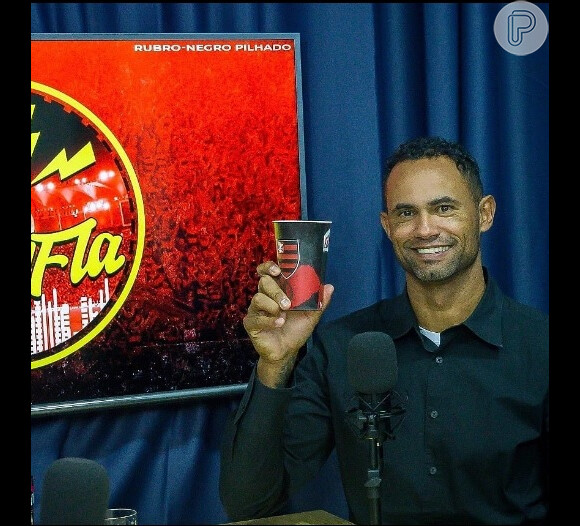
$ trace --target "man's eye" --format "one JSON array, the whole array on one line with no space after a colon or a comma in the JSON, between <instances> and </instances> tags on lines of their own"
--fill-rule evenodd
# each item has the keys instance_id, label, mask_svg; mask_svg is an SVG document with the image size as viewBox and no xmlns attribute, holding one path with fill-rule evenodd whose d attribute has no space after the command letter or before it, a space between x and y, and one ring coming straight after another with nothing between
<instances>
[{"instance_id":1,"label":"man's eye","mask_svg":"<svg viewBox=\"0 0 580 526\"><path fill-rule=\"evenodd\" d=\"M400 217L412 217L413 213L411 210L401 210L399 214Z\"/></svg>"},{"instance_id":2,"label":"man's eye","mask_svg":"<svg viewBox=\"0 0 580 526\"><path fill-rule=\"evenodd\" d=\"M452 208L450 205L440 205L439 210L440 208L440 212L445 213L451 212Z\"/></svg>"}]
</instances>

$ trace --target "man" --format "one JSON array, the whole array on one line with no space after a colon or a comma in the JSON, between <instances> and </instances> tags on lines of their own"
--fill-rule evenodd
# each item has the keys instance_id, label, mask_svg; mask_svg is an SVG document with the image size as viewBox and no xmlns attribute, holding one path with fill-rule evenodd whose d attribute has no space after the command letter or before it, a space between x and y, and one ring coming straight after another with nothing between
<instances>
[{"instance_id":1,"label":"man","mask_svg":"<svg viewBox=\"0 0 580 526\"><path fill-rule=\"evenodd\" d=\"M235 520L276 514L290 494L313 477L335 447L352 523L368 524L371 506L366 486L369 464L369 440L356 435L347 416L357 405L357 394L348 381L346 352L353 335L365 332L385 332L395 341L398 377L393 392L406 411L394 431L395 438L384 440L380 493L381 524L546 524L548 512L548 316L505 296L482 264L480 235L492 227L496 206L493 196L484 195L477 163L460 144L430 137L415 139L401 145L387 162L383 189L386 208L380 215L381 223L406 274L404 293L317 327L322 312L288 312L289 302L278 285L279 268L271 261L258 265L259 291L252 299L243 324L260 358L237 411L227 426L221 457L220 494L229 516ZM323 310L331 300L333 285L324 287ZM312 335L312 345L306 354L299 352Z\"/></svg>"}]
</instances>

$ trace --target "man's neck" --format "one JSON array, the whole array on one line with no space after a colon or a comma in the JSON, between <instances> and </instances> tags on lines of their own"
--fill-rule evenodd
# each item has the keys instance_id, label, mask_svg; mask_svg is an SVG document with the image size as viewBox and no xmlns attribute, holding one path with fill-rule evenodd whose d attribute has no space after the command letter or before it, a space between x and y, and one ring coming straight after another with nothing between
<instances>
[{"instance_id":1,"label":"man's neck","mask_svg":"<svg viewBox=\"0 0 580 526\"><path fill-rule=\"evenodd\" d=\"M484 293L485 289L485 281L483 269L480 263L475 263L472 267L446 281L440 282L426 282L418 280L413 276L407 274L407 289L410 301L420 326L434 332L439 332L462 323L472 314Z\"/></svg>"}]
</instances>

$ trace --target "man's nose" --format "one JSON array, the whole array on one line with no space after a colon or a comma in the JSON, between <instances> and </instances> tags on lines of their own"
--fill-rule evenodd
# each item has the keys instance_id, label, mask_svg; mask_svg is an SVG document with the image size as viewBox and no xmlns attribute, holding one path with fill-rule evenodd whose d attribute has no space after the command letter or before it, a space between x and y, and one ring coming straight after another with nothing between
<instances>
[{"instance_id":1,"label":"man's nose","mask_svg":"<svg viewBox=\"0 0 580 526\"><path fill-rule=\"evenodd\" d=\"M430 214L426 212L422 212L416 215L416 219L415 230L417 235L424 238L431 237L438 234L438 226L437 219Z\"/></svg>"}]
</instances>

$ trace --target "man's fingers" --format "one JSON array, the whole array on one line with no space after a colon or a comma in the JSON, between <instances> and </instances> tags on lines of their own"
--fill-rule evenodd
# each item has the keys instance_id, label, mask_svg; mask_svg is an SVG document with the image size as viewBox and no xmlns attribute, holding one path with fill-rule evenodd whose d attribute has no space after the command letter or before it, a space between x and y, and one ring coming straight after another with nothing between
<instances>
[{"instance_id":1,"label":"man's fingers","mask_svg":"<svg viewBox=\"0 0 580 526\"><path fill-rule=\"evenodd\" d=\"M258 294L262 293L276 302L279 307L286 310L290 307L291 303L289 299L280 287L276 279L269 275L263 275L258 282Z\"/></svg>"},{"instance_id":2,"label":"man's fingers","mask_svg":"<svg viewBox=\"0 0 580 526\"><path fill-rule=\"evenodd\" d=\"M325 284L323 290L322 309L324 312L330 303L334 290L334 286L331 284Z\"/></svg>"},{"instance_id":3,"label":"man's fingers","mask_svg":"<svg viewBox=\"0 0 580 526\"><path fill-rule=\"evenodd\" d=\"M280 275L281 270L275 262L271 261L267 261L258 265L257 270L258 275L262 277L267 275L276 277Z\"/></svg>"},{"instance_id":4,"label":"man's fingers","mask_svg":"<svg viewBox=\"0 0 580 526\"><path fill-rule=\"evenodd\" d=\"M252 299L247 313L243 320L243 324L246 331L251 332L258 330L274 328L281 326L284 322L286 314L280 308L280 307L273 299L262 293L257 293Z\"/></svg>"},{"instance_id":5,"label":"man's fingers","mask_svg":"<svg viewBox=\"0 0 580 526\"><path fill-rule=\"evenodd\" d=\"M248 314L255 316L261 313L271 316L278 316L280 312L280 305L272 298L263 292L259 292L252 297L248 311Z\"/></svg>"}]
</instances>

